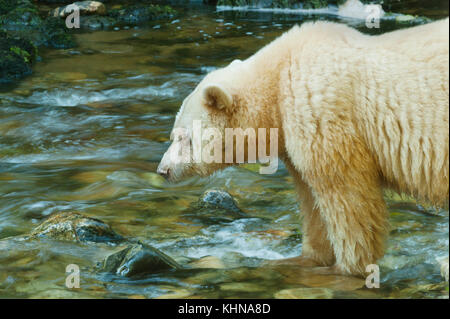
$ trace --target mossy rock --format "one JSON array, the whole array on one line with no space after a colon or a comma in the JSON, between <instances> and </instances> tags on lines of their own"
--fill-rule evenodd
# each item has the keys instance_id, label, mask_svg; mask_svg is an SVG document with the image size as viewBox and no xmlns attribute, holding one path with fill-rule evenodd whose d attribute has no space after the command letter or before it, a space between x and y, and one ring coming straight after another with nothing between
<instances>
[{"instance_id":1,"label":"mossy rock","mask_svg":"<svg viewBox=\"0 0 450 319\"><path fill-rule=\"evenodd\" d=\"M43 22L39 15L37 10L34 8L30 8L17 8L1 16L0 17L0 26L5 30L20 30L28 28L40 28Z\"/></svg>"},{"instance_id":2,"label":"mossy rock","mask_svg":"<svg viewBox=\"0 0 450 319\"><path fill-rule=\"evenodd\" d=\"M31 66L35 60L37 55L37 48L30 42L23 39L15 39L10 37L4 32L0 30L0 83L7 83L25 76L32 73Z\"/></svg>"},{"instance_id":3,"label":"mossy rock","mask_svg":"<svg viewBox=\"0 0 450 319\"><path fill-rule=\"evenodd\" d=\"M143 4L138 4L124 7L119 9L113 9L108 11L108 16L116 19L118 23L135 24L140 24L154 20L161 19L165 19L173 17L179 13L176 10L169 6L151 5Z\"/></svg>"},{"instance_id":4,"label":"mossy rock","mask_svg":"<svg viewBox=\"0 0 450 319\"><path fill-rule=\"evenodd\" d=\"M0 16L3 15L7 14L18 8L35 8L31 1L27 0L0 0Z\"/></svg>"},{"instance_id":5,"label":"mossy rock","mask_svg":"<svg viewBox=\"0 0 450 319\"><path fill-rule=\"evenodd\" d=\"M324 8L328 7L329 3L329 1L325 0L308 0L303 3L303 8L306 9L315 9Z\"/></svg>"},{"instance_id":6,"label":"mossy rock","mask_svg":"<svg viewBox=\"0 0 450 319\"><path fill-rule=\"evenodd\" d=\"M59 48L64 49L76 47L76 43L73 36L67 28L65 24L64 20L57 18L53 17L49 17L44 20L44 28L46 35L45 45L49 47L55 48Z\"/></svg>"},{"instance_id":7,"label":"mossy rock","mask_svg":"<svg viewBox=\"0 0 450 319\"><path fill-rule=\"evenodd\" d=\"M42 19L39 14L37 7L33 3L28 0L0 0L0 28L5 31L14 38L22 38L32 42L37 46L43 45L54 48L70 48L75 46L74 40L69 30L61 19L53 18Z\"/></svg>"},{"instance_id":8,"label":"mossy rock","mask_svg":"<svg viewBox=\"0 0 450 319\"><path fill-rule=\"evenodd\" d=\"M123 237L113 231L111 227L100 220L86 216L77 212L63 212L51 216L31 232L29 239L48 238L57 240L81 242L112 243L119 243L124 241Z\"/></svg>"}]
</instances>

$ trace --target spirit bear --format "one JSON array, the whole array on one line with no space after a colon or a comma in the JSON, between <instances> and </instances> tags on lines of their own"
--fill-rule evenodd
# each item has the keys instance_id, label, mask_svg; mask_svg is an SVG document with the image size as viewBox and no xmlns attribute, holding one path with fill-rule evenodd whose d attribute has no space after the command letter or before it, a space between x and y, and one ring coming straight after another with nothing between
<instances>
[{"instance_id":1,"label":"spirit bear","mask_svg":"<svg viewBox=\"0 0 450 319\"><path fill-rule=\"evenodd\" d=\"M213 127L222 132L228 128L278 128L278 155L294 178L301 204L303 239L302 256L285 261L304 266L326 266L331 273L365 275L367 265L374 264L384 253L384 245L388 231L388 214L383 195L384 187L410 195L439 207L448 207L449 187L449 18L441 21L375 36L365 35L344 25L326 22L307 23L293 28L244 61L236 60L226 67L209 73L184 101L175 121L174 128L183 128L183 136L175 138L158 167L158 173L174 181L193 175L205 176L232 164L200 161L174 161L170 154L184 145L196 149L198 143L192 143L193 121L200 120L203 128Z\"/></svg>"}]
</instances>

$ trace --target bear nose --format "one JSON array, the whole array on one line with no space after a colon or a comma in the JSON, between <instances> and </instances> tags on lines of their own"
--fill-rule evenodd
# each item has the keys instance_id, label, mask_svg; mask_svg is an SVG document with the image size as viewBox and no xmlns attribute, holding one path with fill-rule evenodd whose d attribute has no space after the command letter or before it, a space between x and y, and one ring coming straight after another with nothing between
<instances>
[{"instance_id":1,"label":"bear nose","mask_svg":"<svg viewBox=\"0 0 450 319\"><path fill-rule=\"evenodd\" d=\"M169 178L170 169L166 167L161 167L161 164L157 169L157 173L167 179Z\"/></svg>"}]
</instances>

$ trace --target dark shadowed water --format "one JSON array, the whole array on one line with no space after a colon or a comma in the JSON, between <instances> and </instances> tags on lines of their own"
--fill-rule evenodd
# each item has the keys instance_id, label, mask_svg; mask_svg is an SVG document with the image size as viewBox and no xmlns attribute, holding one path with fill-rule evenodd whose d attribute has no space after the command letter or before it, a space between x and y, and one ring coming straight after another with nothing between
<instances>
[{"instance_id":1,"label":"dark shadowed water","mask_svg":"<svg viewBox=\"0 0 450 319\"><path fill-rule=\"evenodd\" d=\"M225 266L221 269L175 271L134 280L96 274L92 269L95 262L118 248L105 245L81 244L47 241L25 243L12 240L0 240L0 297L139 298L167 297L262 298L285 297L293 292L281 290L294 289L304 297L371 298L448 297L448 285L443 285L436 259L448 255L448 210L432 217L412 200L389 196L392 227L387 254L381 261L381 289L367 289L361 280L335 276L316 275L304 270L255 266L262 260L298 256L301 251L298 205L291 178L282 166L274 176L259 175L252 166L230 168L209 178L193 178L181 184L168 185L154 173L157 165L168 145L168 138L175 115L183 99L209 71L227 64L236 58L245 59L296 23L319 19L339 19L335 16L232 12L218 12L203 8L189 8L179 17L170 21L158 21L145 27L83 33L77 36L77 49L42 52L42 61L35 65L34 74L17 85L0 89L0 239L25 234L54 212L75 210L102 219L123 236L135 238L159 248L173 258L214 256ZM233 221L196 217L184 212L206 189L221 188L231 193L247 216ZM81 290L70 290L65 287L65 266L77 263L81 268ZM384 21L377 33L401 27L392 22ZM344 22L368 32L362 21L345 19Z\"/></svg>"}]
</instances>

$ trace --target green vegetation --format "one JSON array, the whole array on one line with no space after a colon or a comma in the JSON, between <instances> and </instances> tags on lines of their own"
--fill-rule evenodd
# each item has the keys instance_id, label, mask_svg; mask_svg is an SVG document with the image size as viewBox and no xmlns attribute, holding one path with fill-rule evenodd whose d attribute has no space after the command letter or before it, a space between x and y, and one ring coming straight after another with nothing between
<instances>
[{"instance_id":1,"label":"green vegetation","mask_svg":"<svg viewBox=\"0 0 450 319\"><path fill-rule=\"evenodd\" d=\"M31 64L35 61L37 53L36 47L29 41L21 39L14 39L10 37L4 32L0 30L0 83L10 82L31 73Z\"/></svg>"},{"instance_id":2,"label":"green vegetation","mask_svg":"<svg viewBox=\"0 0 450 319\"><path fill-rule=\"evenodd\" d=\"M329 3L328 2L330 1L324 0L308 0L310 1L305 1L303 5L303 8L308 9L315 9L320 8L327 7Z\"/></svg>"},{"instance_id":3,"label":"green vegetation","mask_svg":"<svg viewBox=\"0 0 450 319\"><path fill-rule=\"evenodd\" d=\"M10 48L10 52L11 51L16 54L22 57L24 61L24 62L29 63L31 55L26 51L16 46L14 46Z\"/></svg>"},{"instance_id":4,"label":"green vegetation","mask_svg":"<svg viewBox=\"0 0 450 319\"><path fill-rule=\"evenodd\" d=\"M74 47L75 43L72 36L62 20L57 18L48 17L44 19L40 16L36 6L30 0L0 0L0 82L10 82L31 73L31 67L37 56L37 46L46 46L54 48L67 48Z\"/></svg>"}]
</instances>

